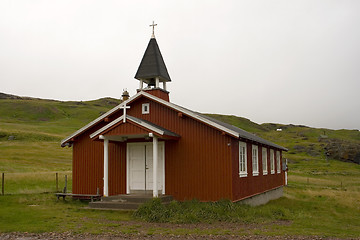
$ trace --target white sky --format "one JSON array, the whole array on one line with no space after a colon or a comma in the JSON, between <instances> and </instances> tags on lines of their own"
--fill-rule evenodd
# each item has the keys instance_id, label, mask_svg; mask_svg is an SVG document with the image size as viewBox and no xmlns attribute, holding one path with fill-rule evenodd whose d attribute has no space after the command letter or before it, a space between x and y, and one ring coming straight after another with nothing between
<instances>
[{"instance_id":1,"label":"white sky","mask_svg":"<svg viewBox=\"0 0 360 240\"><path fill-rule=\"evenodd\" d=\"M172 82L167 85L172 102L199 112L229 114L246 117L258 123L268 122L302 124L315 127L360 129L360 0L301 0L297 1L283 0L274 1L264 0L233 1L187 0L175 1L65 0L0 0L0 92L18 95L61 100L88 100L109 97L120 98L123 88L127 88L131 95L135 94L138 82L134 77L151 35L150 25L154 19L157 24L155 34L170 75Z\"/></svg>"}]
</instances>

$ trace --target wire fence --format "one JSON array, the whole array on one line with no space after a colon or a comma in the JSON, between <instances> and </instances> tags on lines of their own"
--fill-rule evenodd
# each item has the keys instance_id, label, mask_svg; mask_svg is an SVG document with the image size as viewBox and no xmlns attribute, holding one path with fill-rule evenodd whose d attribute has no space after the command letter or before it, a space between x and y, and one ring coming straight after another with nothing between
<instances>
[{"instance_id":1,"label":"wire fence","mask_svg":"<svg viewBox=\"0 0 360 240\"><path fill-rule=\"evenodd\" d=\"M72 175L71 171L60 171L58 172L33 172L11 173L1 173L1 195L20 194L25 194L48 193L63 192L65 185L65 177L67 180L67 192L71 192L72 188Z\"/></svg>"}]
</instances>

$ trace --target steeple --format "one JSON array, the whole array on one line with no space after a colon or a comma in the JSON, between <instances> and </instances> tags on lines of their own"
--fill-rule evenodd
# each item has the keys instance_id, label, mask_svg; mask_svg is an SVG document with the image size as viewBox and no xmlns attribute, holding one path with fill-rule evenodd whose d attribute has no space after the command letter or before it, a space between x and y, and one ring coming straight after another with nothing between
<instances>
[{"instance_id":1,"label":"steeple","mask_svg":"<svg viewBox=\"0 0 360 240\"><path fill-rule=\"evenodd\" d=\"M140 90L143 90L143 83L147 84L149 88L161 89L160 82L164 84L162 89L166 91L166 82L170 82L171 80L161 53L154 34L154 28L157 24L152 23L153 30L152 37L149 42L142 59L138 69L136 73L135 78L140 81Z\"/></svg>"}]
</instances>

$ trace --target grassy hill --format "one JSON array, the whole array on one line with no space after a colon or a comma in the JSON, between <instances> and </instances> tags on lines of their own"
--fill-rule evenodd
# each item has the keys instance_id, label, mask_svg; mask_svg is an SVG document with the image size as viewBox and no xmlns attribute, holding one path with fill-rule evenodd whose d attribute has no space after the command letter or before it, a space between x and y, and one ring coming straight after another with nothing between
<instances>
[{"instance_id":1,"label":"grassy hill","mask_svg":"<svg viewBox=\"0 0 360 240\"><path fill-rule=\"evenodd\" d=\"M360 233L360 165L351 162L351 158L356 162L360 144L360 132L356 130L336 130L270 123L258 124L243 117L208 114L210 116L231 124L288 148L290 152L283 154L289 161L289 184L285 189L284 197L261 207L244 210L243 223L246 230L239 231L233 230L239 227L210 231L192 226L190 230L185 227L179 230L171 230L173 226L143 226L136 223L123 225L121 221L132 219L131 214L114 212L100 213L92 211L78 210L87 203L55 202L53 195L41 195L40 193L55 191L55 171L60 175L60 187L64 186L63 175L69 175L69 191L71 191L71 160L72 148L60 148L60 140L97 117L119 103L119 100L107 98L92 101L68 102L21 97L0 93L0 172L5 172L6 185L5 190L8 196L0 196L0 226L0 233L8 231L35 232L52 231L62 232L64 227L82 233L92 232L90 229L102 229L100 232L113 231L123 227L123 231L132 233L143 232L147 234L161 233L168 234L230 234L241 235L245 233L252 235L313 235L325 237L358 237ZM263 227L251 229L252 224ZM42 206L36 209L32 206ZM47 224L37 224L42 221ZM195 213L191 210L190 215Z\"/></svg>"},{"instance_id":2,"label":"grassy hill","mask_svg":"<svg viewBox=\"0 0 360 240\"><path fill-rule=\"evenodd\" d=\"M120 103L120 100L109 98L104 98L92 101L74 102L76 101L60 101L21 97L0 93L0 171L11 172L31 172L35 166L37 170L41 171L56 170L71 170L71 149L61 148L59 143L62 139L76 130L110 109Z\"/></svg>"}]
</instances>

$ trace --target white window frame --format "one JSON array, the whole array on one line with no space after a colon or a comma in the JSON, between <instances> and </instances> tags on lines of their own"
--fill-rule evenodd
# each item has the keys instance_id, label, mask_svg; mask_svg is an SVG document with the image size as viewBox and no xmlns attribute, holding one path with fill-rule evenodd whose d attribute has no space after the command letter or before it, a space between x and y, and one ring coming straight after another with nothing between
<instances>
[{"instance_id":1,"label":"white window frame","mask_svg":"<svg viewBox=\"0 0 360 240\"><path fill-rule=\"evenodd\" d=\"M258 150L258 146L256 145L252 145L252 165L253 173L252 171L253 176L258 176L259 174L259 165Z\"/></svg>"},{"instance_id":2,"label":"white window frame","mask_svg":"<svg viewBox=\"0 0 360 240\"><path fill-rule=\"evenodd\" d=\"M266 147L262 147L262 163L263 171L263 175L267 175L268 174L267 163L267 149Z\"/></svg>"},{"instance_id":3,"label":"white window frame","mask_svg":"<svg viewBox=\"0 0 360 240\"><path fill-rule=\"evenodd\" d=\"M275 173L275 169L274 150L272 149L270 149L270 160L271 174L274 174Z\"/></svg>"},{"instance_id":4,"label":"white window frame","mask_svg":"<svg viewBox=\"0 0 360 240\"><path fill-rule=\"evenodd\" d=\"M246 177L248 176L247 169L247 146L245 142L239 142L239 176L242 177Z\"/></svg>"},{"instance_id":5,"label":"white window frame","mask_svg":"<svg viewBox=\"0 0 360 240\"><path fill-rule=\"evenodd\" d=\"M277 173L280 173L281 172L281 168L279 167L281 167L280 160L280 151L276 151L276 159L277 169Z\"/></svg>"},{"instance_id":6,"label":"white window frame","mask_svg":"<svg viewBox=\"0 0 360 240\"><path fill-rule=\"evenodd\" d=\"M150 104L148 103L143 103L142 106L142 114L149 114L150 112Z\"/></svg>"}]
</instances>

